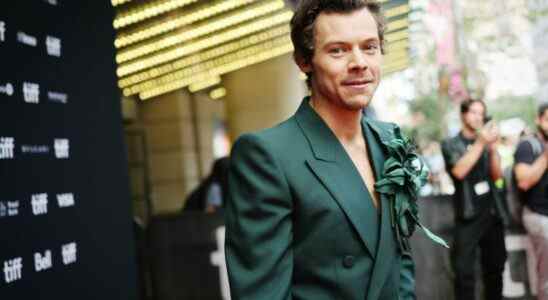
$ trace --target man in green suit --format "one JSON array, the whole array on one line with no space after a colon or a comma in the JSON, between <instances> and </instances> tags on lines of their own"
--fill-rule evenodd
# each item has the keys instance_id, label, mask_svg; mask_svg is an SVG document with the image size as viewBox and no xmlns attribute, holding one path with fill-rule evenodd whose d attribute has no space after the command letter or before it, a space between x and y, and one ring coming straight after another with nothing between
<instances>
[{"instance_id":1,"label":"man in green suit","mask_svg":"<svg viewBox=\"0 0 548 300\"><path fill-rule=\"evenodd\" d=\"M294 116L272 128L240 137L233 147L229 177L229 193L226 205L226 256L232 300L280 300L285 299L328 300L378 300L415 299L413 265L408 247L402 247L398 232L391 219L390 197L377 193L375 184L382 180L384 164L388 157L386 145L399 131L395 125L364 118L361 113L371 100L380 80L385 23L378 3L365 0L302 0L291 22L291 33L296 63L306 75L311 95L305 98Z\"/></svg>"}]
</instances>

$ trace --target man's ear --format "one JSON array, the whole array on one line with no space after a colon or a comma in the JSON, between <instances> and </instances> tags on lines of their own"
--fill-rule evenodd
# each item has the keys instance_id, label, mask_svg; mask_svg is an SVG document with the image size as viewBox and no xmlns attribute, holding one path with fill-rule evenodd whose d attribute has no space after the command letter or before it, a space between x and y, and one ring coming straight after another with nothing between
<instances>
[{"instance_id":1,"label":"man's ear","mask_svg":"<svg viewBox=\"0 0 548 300\"><path fill-rule=\"evenodd\" d=\"M297 65L301 71L302 72L306 74L312 72L312 67L310 63L306 62L306 61L303 57L297 56L294 57L294 58Z\"/></svg>"}]
</instances>

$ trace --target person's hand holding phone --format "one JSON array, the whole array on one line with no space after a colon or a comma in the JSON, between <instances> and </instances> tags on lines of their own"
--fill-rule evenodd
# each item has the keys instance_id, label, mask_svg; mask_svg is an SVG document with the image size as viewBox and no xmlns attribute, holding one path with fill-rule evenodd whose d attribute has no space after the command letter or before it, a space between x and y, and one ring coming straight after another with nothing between
<instances>
[{"instance_id":1,"label":"person's hand holding phone","mask_svg":"<svg viewBox=\"0 0 548 300\"><path fill-rule=\"evenodd\" d=\"M499 130L497 124L492 120L490 120L483 126L479 133L479 138L487 144L489 145L493 145L498 140L499 134Z\"/></svg>"}]
</instances>

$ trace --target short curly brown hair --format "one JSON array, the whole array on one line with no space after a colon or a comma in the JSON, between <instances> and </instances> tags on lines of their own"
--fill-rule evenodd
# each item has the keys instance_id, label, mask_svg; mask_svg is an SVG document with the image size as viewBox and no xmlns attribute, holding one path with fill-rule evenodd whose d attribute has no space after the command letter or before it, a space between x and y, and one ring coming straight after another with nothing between
<instances>
[{"instance_id":1,"label":"short curly brown hair","mask_svg":"<svg viewBox=\"0 0 548 300\"><path fill-rule=\"evenodd\" d=\"M297 62L301 61L310 64L314 53L314 27L316 19L322 12L349 13L363 8L367 8L374 18L377 25L378 36L380 41L381 54L385 54L385 46L384 35L386 28L386 21L382 12L382 8L379 2L370 0L301 0L298 5L290 23L291 27L291 38L294 48L294 57ZM310 87L311 74L307 74L307 85Z\"/></svg>"}]
</instances>

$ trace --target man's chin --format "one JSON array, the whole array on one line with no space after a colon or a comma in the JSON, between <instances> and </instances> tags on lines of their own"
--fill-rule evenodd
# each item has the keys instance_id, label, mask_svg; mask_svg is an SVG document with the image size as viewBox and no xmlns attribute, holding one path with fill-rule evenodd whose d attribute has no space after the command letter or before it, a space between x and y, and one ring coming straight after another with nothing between
<instances>
[{"instance_id":1,"label":"man's chin","mask_svg":"<svg viewBox=\"0 0 548 300\"><path fill-rule=\"evenodd\" d=\"M356 109L362 109L366 107L370 104L371 100L371 96L367 95L357 95L352 97L346 98L349 99L345 102L351 106Z\"/></svg>"}]
</instances>

